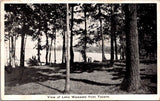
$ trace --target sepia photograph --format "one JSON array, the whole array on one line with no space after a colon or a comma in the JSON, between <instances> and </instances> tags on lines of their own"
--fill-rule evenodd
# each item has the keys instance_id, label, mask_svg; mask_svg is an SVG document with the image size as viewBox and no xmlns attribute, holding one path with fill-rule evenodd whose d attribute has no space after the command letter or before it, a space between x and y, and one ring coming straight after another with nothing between
<instances>
[{"instance_id":1,"label":"sepia photograph","mask_svg":"<svg viewBox=\"0 0 160 101\"><path fill-rule=\"evenodd\" d=\"M44 3L46 2L37 3L29 2L25 3L17 2L16 3L10 2L9 3L1 2L1 19L1 42L1 67L1 90L1 94L5 94L2 96L8 96L12 95L19 96L26 96L30 95L35 96L45 95L47 100L68 100L77 99L105 100L111 98L112 100L112 95L127 95L136 95L140 96L145 95L149 97L154 96L154 99L160 100L158 89L158 44L157 46L158 25L157 21L158 17L158 3L154 2L146 3L124 3L116 2L118 3L92 2L60 2ZM33 99L41 99L37 97Z\"/></svg>"}]
</instances>

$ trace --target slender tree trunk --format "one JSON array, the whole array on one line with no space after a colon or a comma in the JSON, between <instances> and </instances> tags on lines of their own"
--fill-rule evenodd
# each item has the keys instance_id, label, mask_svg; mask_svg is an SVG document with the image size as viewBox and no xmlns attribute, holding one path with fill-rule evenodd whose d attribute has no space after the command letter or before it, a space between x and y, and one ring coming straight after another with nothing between
<instances>
[{"instance_id":1,"label":"slender tree trunk","mask_svg":"<svg viewBox=\"0 0 160 101\"><path fill-rule=\"evenodd\" d=\"M123 35L121 39L120 37L120 45L121 43L120 48L120 59L123 60L125 59L125 45L126 47L125 43L125 39Z\"/></svg>"},{"instance_id":2,"label":"slender tree trunk","mask_svg":"<svg viewBox=\"0 0 160 101\"><path fill-rule=\"evenodd\" d=\"M118 60L118 56L117 45L116 32L114 37L115 47L115 59Z\"/></svg>"},{"instance_id":3,"label":"slender tree trunk","mask_svg":"<svg viewBox=\"0 0 160 101\"><path fill-rule=\"evenodd\" d=\"M100 32L102 40L102 62L105 62L106 61L104 49L104 40L103 29L101 15L101 8L99 4L99 12L100 18L99 16L100 26Z\"/></svg>"},{"instance_id":4,"label":"slender tree trunk","mask_svg":"<svg viewBox=\"0 0 160 101\"><path fill-rule=\"evenodd\" d=\"M63 50L62 55L62 63L65 63L65 56L66 58L65 53L65 30L63 33L63 48L62 52Z\"/></svg>"},{"instance_id":5,"label":"slender tree trunk","mask_svg":"<svg viewBox=\"0 0 160 101\"><path fill-rule=\"evenodd\" d=\"M67 4L67 33L65 35L66 37L64 38L67 38L66 43L66 61L67 59L66 64L66 76L65 87L65 91L64 89L65 93L69 93L70 91L70 43L69 45L70 40L69 27L69 4Z\"/></svg>"},{"instance_id":6,"label":"slender tree trunk","mask_svg":"<svg viewBox=\"0 0 160 101\"><path fill-rule=\"evenodd\" d=\"M122 83L121 88L121 89L129 91L135 91L137 92L140 86L140 80L139 61L138 39L137 20L137 17L136 4L127 4L125 9L126 26L126 72L125 77Z\"/></svg>"},{"instance_id":7,"label":"slender tree trunk","mask_svg":"<svg viewBox=\"0 0 160 101\"><path fill-rule=\"evenodd\" d=\"M24 49L25 45L24 43L26 42L24 42L25 36L24 32L21 36L21 49L20 62L20 66L23 67L24 67L24 63L25 55L25 47Z\"/></svg>"},{"instance_id":8,"label":"slender tree trunk","mask_svg":"<svg viewBox=\"0 0 160 101\"><path fill-rule=\"evenodd\" d=\"M41 62L40 59L40 54L41 56L40 52L41 46L41 40L39 35L38 40L38 49L37 50L38 60L39 64Z\"/></svg>"},{"instance_id":9,"label":"slender tree trunk","mask_svg":"<svg viewBox=\"0 0 160 101\"><path fill-rule=\"evenodd\" d=\"M84 41L84 48L83 46L84 50L84 62L87 62L86 50L87 46L87 21L86 14L86 10L84 10L85 23L85 30L84 35L85 33L84 39L85 43Z\"/></svg>"},{"instance_id":10,"label":"slender tree trunk","mask_svg":"<svg viewBox=\"0 0 160 101\"><path fill-rule=\"evenodd\" d=\"M120 60L124 60L124 50L122 45L120 48Z\"/></svg>"},{"instance_id":11,"label":"slender tree trunk","mask_svg":"<svg viewBox=\"0 0 160 101\"><path fill-rule=\"evenodd\" d=\"M112 8L111 19L111 58L110 62L111 66L113 65L114 61L114 39L115 29L114 22L115 24L114 17L114 6L112 4Z\"/></svg>"},{"instance_id":12,"label":"slender tree trunk","mask_svg":"<svg viewBox=\"0 0 160 101\"><path fill-rule=\"evenodd\" d=\"M16 67L16 36L14 36L14 63Z\"/></svg>"},{"instance_id":13,"label":"slender tree trunk","mask_svg":"<svg viewBox=\"0 0 160 101\"><path fill-rule=\"evenodd\" d=\"M21 40L21 52L20 61L20 65L22 68L21 75L20 73L19 83L23 78L24 71L24 67L25 55L25 49L27 37L27 35L23 34L20 36L22 37ZM26 39L25 37L26 35Z\"/></svg>"},{"instance_id":14,"label":"slender tree trunk","mask_svg":"<svg viewBox=\"0 0 160 101\"><path fill-rule=\"evenodd\" d=\"M49 62L51 65L51 60L52 48L53 38L51 38L51 42L50 49L49 58Z\"/></svg>"},{"instance_id":15,"label":"slender tree trunk","mask_svg":"<svg viewBox=\"0 0 160 101\"><path fill-rule=\"evenodd\" d=\"M12 52L10 53L12 53L11 62L12 67L15 68L15 43L16 39L15 41L15 36L12 36L11 39L11 45L12 49L11 47Z\"/></svg>"},{"instance_id":16,"label":"slender tree trunk","mask_svg":"<svg viewBox=\"0 0 160 101\"><path fill-rule=\"evenodd\" d=\"M74 10L74 5L72 5L72 9L71 14L72 12L71 17L71 35L70 39L71 37L70 42L70 51L71 55L70 64L72 65L74 61L74 57L73 48L73 22L74 12L73 14Z\"/></svg>"},{"instance_id":17,"label":"slender tree trunk","mask_svg":"<svg viewBox=\"0 0 160 101\"><path fill-rule=\"evenodd\" d=\"M11 40L11 65L14 69L14 40L12 35Z\"/></svg>"},{"instance_id":18,"label":"slender tree trunk","mask_svg":"<svg viewBox=\"0 0 160 101\"><path fill-rule=\"evenodd\" d=\"M11 37L9 37L9 66L11 66Z\"/></svg>"},{"instance_id":19,"label":"slender tree trunk","mask_svg":"<svg viewBox=\"0 0 160 101\"><path fill-rule=\"evenodd\" d=\"M48 56L49 50L48 39L48 35L46 31L46 58L45 56L46 60L46 65L48 65Z\"/></svg>"},{"instance_id":20,"label":"slender tree trunk","mask_svg":"<svg viewBox=\"0 0 160 101\"><path fill-rule=\"evenodd\" d=\"M56 63L56 32L55 30L55 34L54 45L54 63Z\"/></svg>"},{"instance_id":21,"label":"slender tree trunk","mask_svg":"<svg viewBox=\"0 0 160 101\"><path fill-rule=\"evenodd\" d=\"M125 58L126 49L125 40L123 38L123 42L122 51L122 60L126 59Z\"/></svg>"}]
</instances>

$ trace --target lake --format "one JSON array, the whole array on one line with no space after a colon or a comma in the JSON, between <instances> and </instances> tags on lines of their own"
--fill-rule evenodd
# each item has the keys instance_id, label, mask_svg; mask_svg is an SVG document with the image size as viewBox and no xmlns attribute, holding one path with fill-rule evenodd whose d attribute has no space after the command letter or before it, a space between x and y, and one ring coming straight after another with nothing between
<instances>
[{"instance_id":1,"label":"lake","mask_svg":"<svg viewBox=\"0 0 160 101\"><path fill-rule=\"evenodd\" d=\"M25 60L28 61L30 57L31 58L33 56L37 56L37 50L35 49L28 49L28 47L25 51ZM101 61L102 59L102 53L97 53L87 52L87 57L91 57L93 62L94 60L98 61ZM74 52L74 62L83 62L83 60L82 56L80 52ZM62 51L56 51L56 63L61 63L62 61ZM20 49L16 49L16 60L17 64L19 64L20 58ZM41 52L41 62L45 62L45 58L46 52L47 51L43 50ZM5 58L6 56L5 60L5 64L6 64L9 57L9 54L8 49L5 49ZM52 51L51 61L54 62L54 51ZM105 53L107 54L105 54L106 59L110 59L110 54ZM26 62L25 65L27 65ZM119 59L119 56L118 57Z\"/></svg>"},{"instance_id":2,"label":"lake","mask_svg":"<svg viewBox=\"0 0 160 101\"><path fill-rule=\"evenodd\" d=\"M28 36L26 41L25 52L25 61L26 59L25 65L27 65L26 63L30 57L31 58L33 56L37 56L37 50L35 48L36 43L37 45L37 41L32 41L32 38ZM22 38L18 38L16 41L16 62L19 66L20 56L21 40L21 39ZM97 52L98 53L94 52L95 53L91 52L87 52L87 57L91 57L93 62L94 60L98 61L101 61L102 59L102 54ZM9 41L7 41L6 43L5 41L4 47L5 45L4 52L5 56L4 59L4 63L6 64L8 60L9 62ZM83 62L82 56L80 52L74 52L74 61L77 62ZM57 63L61 63L62 57L62 51L56 51L56 58L57 62L56 60ZM46 50L42 50L41 53L41 62L45 62L45 58ZM56 43L57 43L56 47L59 47L57 46L62 45L62 39L57 39ZM106 59L110 59L110 54L108 53L105 54L106 58ZM52 50L52 54L51 61L54 62L54 53ZM42 44L44 45L46 41L44 36L42 39ZM118 58L120 57L118 54Z\"/></svg>"}]
</instances>

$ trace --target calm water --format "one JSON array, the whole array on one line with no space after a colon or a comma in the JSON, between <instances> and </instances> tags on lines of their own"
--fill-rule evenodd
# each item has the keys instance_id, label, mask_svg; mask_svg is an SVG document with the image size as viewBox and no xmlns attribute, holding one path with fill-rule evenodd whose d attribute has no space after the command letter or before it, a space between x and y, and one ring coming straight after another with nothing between
<instances>
[{"instance_id":1,"label":"calm water","mask_svg":"<svg viewBox=\"0 0 160 101\"><path fill-rule=\"evenodd\" d=\"M32 57L32 56L36 56L37 54L37 50L35 49L26 49L25 52L25 60L28 61L28 59ZM102 54L100 53L95 53L87 52L87 57L91 57L92 59L92 61L97 60L97 61L101 61L102 59ZM77 62L81 62L83 61L82 56L80 52L74 52L74 61ZM56 63L61 63L62 59L62 51L56 51ZM19 65L20 55L20 49L16 49L16 61ZM44 50L42 51L41 52L41 57L40 60L41 58L41 62L45 62L45 57L46 51ZM5 57L5 63L6 63L9 56L8 49L6 49L5 53L6 57L5 55L6 59ZM52 51L51 61L53 62L54 60L54 51ZM106 58L106 59L110 59L110 54L105 54Z\"/></svg>"},{"instance_id":2,"label":"calm water","mask_svg":"<svg viewBox=\"0 0 160 101\"><path fill-rule=\"evenodd\" d=\"M28 37L27 39L25 51L25 58L26 62L33 56L37 56L37 50L34 48L37 43L37 41L31 41L31 37ZM19 37L16 42L16 63L19 64L20 58L20 54L21 40ZM100 53L95 53L87 52L87 57L91 57L92 59L92 61L97 60L97 61L101 61L102 59L102 54ZM9 56L9 50L8 52L9 48L8 47L9 45L8 40L5 44L4 53L5 54L4 61L5 65L9 59L8 60ZM77 62L81 62L83 61L81 53L77 52L74 52L74 61ZM57 63L61 63L62 57L62 51L56 51L56 61ZM42 50L41 53L41 62L45 62L45 58L46 50ZM57 46L60 45L62 45L62 40L61 42L59 38L59 41L57 38ZM52 51L52 55L51 59L52 63L54 60L54 51ZM106 52L105 57L106 55L106 59L110 59L110 55L109 53L107 54ZM45 38L43 38L42 43L43 44L45 44ZM26 66L26 63L25 64Z\"/></svg>"}]
</instances>

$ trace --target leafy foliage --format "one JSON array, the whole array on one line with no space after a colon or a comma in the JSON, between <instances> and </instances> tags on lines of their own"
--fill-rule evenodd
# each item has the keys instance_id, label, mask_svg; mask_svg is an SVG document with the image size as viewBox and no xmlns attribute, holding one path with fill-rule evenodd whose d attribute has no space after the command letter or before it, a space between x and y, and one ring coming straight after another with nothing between
<instances>
[{"instance_id":1,"label":"leafy foliage","mask_svg":"<svg viewBox=\"0 0 160 101\"><path fill-rule=\"evenodd\" d=\"M157 17L155 16L157 16L156 11L156 4L139 4L138 7L138 24L139 40L139 45L140 49L146 49L144 50L148 53L152 53L154 55L156 53L157 49L157 20L156 22Z\"/></svg>"},{"instance_id":2,"label":"leafy foliage","mask_svg":"<svg viewBox=\"0 0 160 101\"><path fill-rule=\"evenodd\" d=\"M35 66L39 64L39 62L36 58L36 56L32 56L32 58L29 58L29 59L27 63L29 66Z\"/></svg>"}]
</instances>

